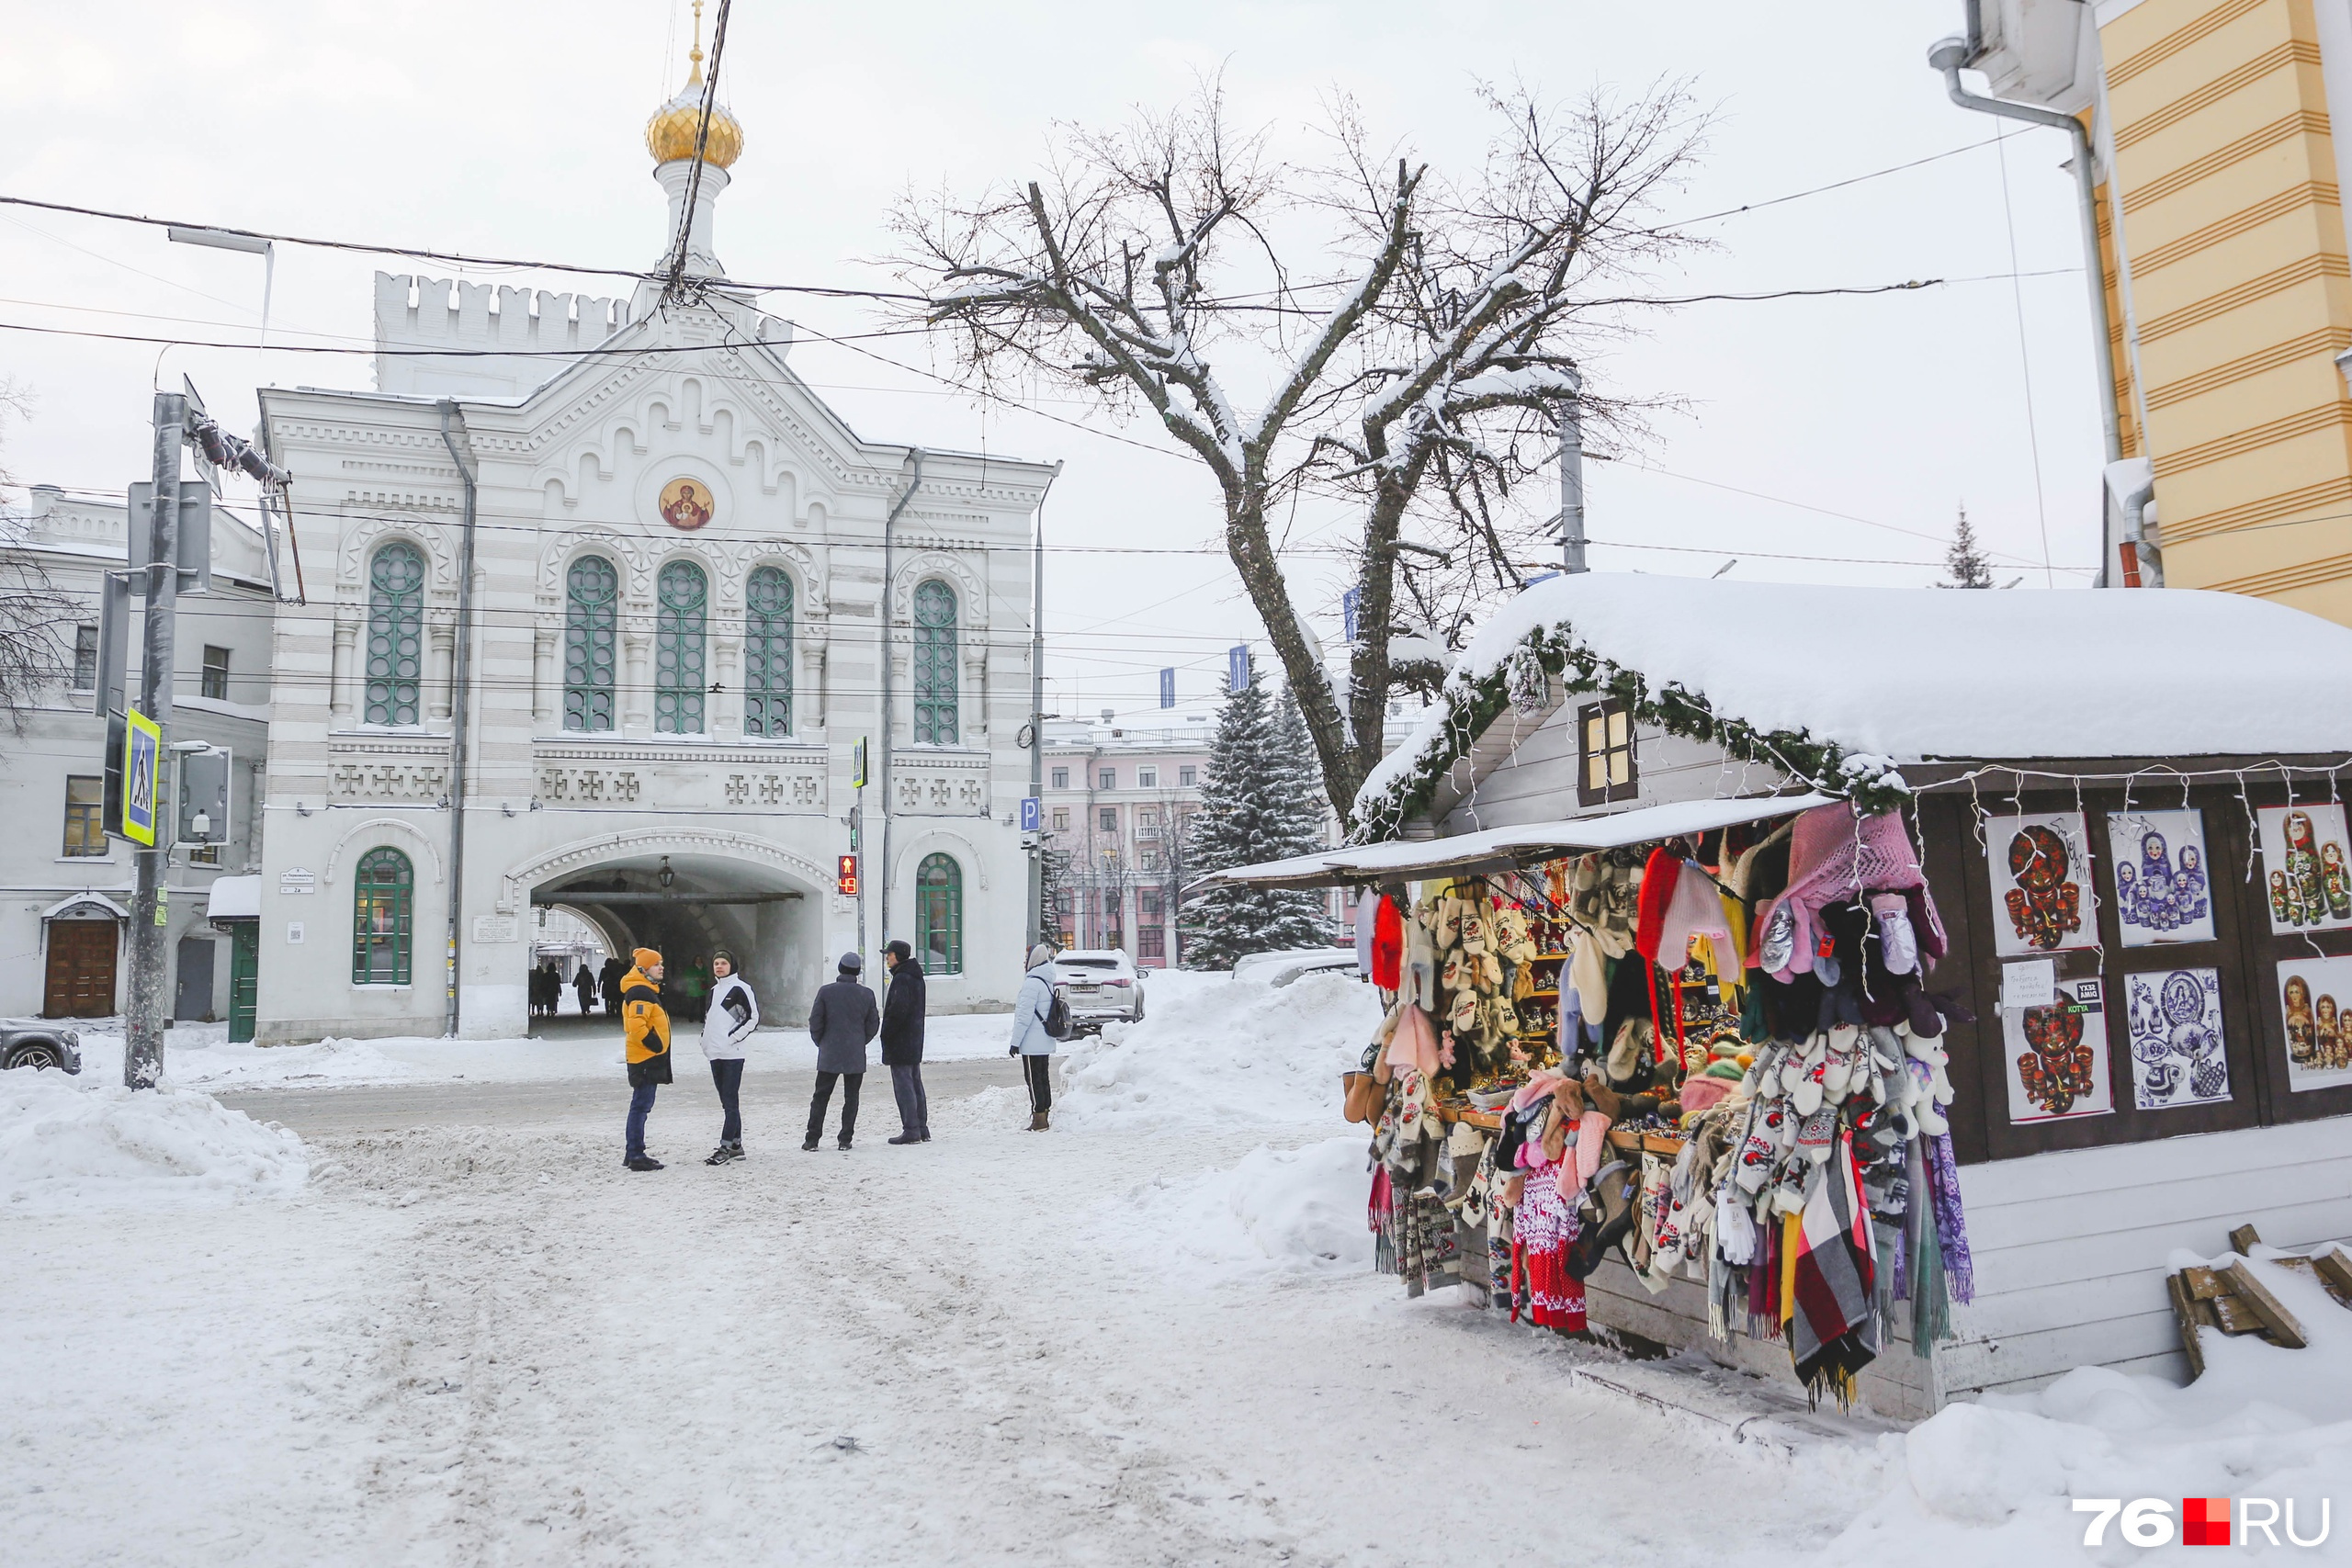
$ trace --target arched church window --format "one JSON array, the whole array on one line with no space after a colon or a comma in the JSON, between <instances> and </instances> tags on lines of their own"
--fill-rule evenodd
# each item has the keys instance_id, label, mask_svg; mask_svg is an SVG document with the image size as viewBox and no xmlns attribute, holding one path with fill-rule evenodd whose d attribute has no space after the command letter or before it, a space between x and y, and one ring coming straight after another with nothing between
<instances>
[{"instance_id":1,"label":"arched church window","mask_svg":"<svg viewBox=\"0 0 2352 1568\"><path fill-rule=\"evenodd\" d=\"M413 871L408 856L390 847L369 851L358 863L355 897L352 981L356 985L408 985L412 977Z\"/></svg>"},{"instance_id":2,"label":"arched church window","mask_svg":"<svg viewBox=\"0 0 2352 1568\"><path fill-rule=\"evenodd\" d=\"M745 699L744 732L747 736L780 739L790 734L793 683L793 647L794 593L790 577L775 566L763 566L752 571L747 582L743 684Z\"/></svg>"},{"instance_id":3,"label":"arched church window","mask_svg":"<svg viewBox=\"0 0 2352 1568\"><path fill-rule=\"evenodd\" d=\"M615 728L614 706L618 574L611 562L600 557L585 555L573 562L568 573L564 658L564 729L574 731L608 731Z\"/></svg>"},{"instance_id":4,"label":"arched church window","mask_svg":"<svg viewBox=\"0 0 2352 1568\"><path fill-rule=\"evenodd\" d=\"M664 565L659 576L656 635L656 679L654 727L657 733L696 735L705 732L705 629L707 583L705 572L691 561L674 560Z\"/></svg>"},{"instance_id":5,"label":"arched church window","mask_svg":"<svg viewBox=\"0 0 2352 1568\"><path fill-rule=\"evenodd\" d=\"M916 743L957 744L960 739L957 705L957 609L955 592L945 582L932 578L918 584L913 598L913 739Z\"/></svg>"},{"instance_id":6,"label":"arched church window","mask_svg":"<svg viewBox=\"0 0 2352 1568\"><path fill-rule=\"evenodd\" d=\"M420 550L407 543L394 540L378 550L371 560L369 578L369 607L366 665L366 723L406 727L419 723L424 563Z\"/></svg>"},{"instance_id":7,"label":"arched church window","mask_svg":"<svg viewBox=\"0 0 2352 1568\"><path fill-rule=\"evenodd\" d=\"M917 948L927 975L957 975L962 970L962 893L960 866L949 854L938 852L926 856L919 865L916 881Z\"/></svg>"}]
</instances>

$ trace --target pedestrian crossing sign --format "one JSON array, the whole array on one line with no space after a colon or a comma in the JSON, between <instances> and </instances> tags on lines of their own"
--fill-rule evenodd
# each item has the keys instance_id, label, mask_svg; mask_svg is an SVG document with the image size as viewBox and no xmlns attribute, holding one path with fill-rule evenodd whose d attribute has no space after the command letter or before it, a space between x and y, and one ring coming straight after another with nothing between
<instances>
[{"instance_id":1,"label":"pedestrian crossing sign","mask_svg":"<svg viewBox=\"0 0 2352 1568\"><path fill-rule=\"evenodd\" d=\"M120 835L141 844L154 845L160 753L160 728L155 723L135 710L127 712L123 762L125 786Z\"/></svg>"}]
</instances>

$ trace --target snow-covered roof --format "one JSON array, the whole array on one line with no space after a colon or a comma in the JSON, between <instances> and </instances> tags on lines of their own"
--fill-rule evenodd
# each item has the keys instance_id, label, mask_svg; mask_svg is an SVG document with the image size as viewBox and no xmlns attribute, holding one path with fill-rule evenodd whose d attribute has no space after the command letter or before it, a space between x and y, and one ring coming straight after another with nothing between
<instances>
[{"instance_id":1,"label":"snow-covered roof","mask_svg":"<svg viewBox=\"0 0 2352 1568\"><path fill-rule=\"evenodd\" d=\"M1476 873L1559 858L1566 854L1630 846L1794 815L1834 802L1831 796L1808 792L1803 795L1689 800L1580 818L1486 829L1431 840L1406 840L1334 849L1282 861L1236 867L1203 876L1194 888L1222 882L1266 886L1321 886Z\"/></svg>"},{"instance_id":2,"label":"snow-covered roof","mask_svg":"<svg viewBox=\"0 0 2352 1568\"><path fill-rule=\"evenodd\" d=\"M1500 679L1512 658L1537 642L1636 677L1645 694L1694 699L1717 719L1762 732L1802 735L1843 755L1892 759L2256 756L2352 750L2352 688L2333 674L2352 667L2352 629L2262 599L2205 591L1967 591L1770 584L1633 574L1589 573L1547 579L1504 605L1472 640L1447 680L1444 697L1365 783L1358 811L1452 761L1472 738L1460 734L1475 690Z\"/></svg>"}]
</instances>

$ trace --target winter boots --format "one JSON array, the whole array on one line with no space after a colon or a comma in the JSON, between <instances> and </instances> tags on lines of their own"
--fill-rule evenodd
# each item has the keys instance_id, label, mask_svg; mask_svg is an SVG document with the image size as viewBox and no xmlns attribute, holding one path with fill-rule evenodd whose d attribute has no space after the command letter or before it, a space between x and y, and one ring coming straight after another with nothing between
<instances>
[{"instance_id":1,"label":"winter boots","mask_svg":"<svg viewBox=\"0 0 2352 1568\"><path fill-rule=\"evenodd\" d=\"M638 1172L660 1170L665 1168L663 1163L645 1156L640 1156L625 1161L626 1168Z\"/></svg>"},{"instance_id":2,"label":"winter boots","mask_svg":"<svg viewBox=\"0 0 2352 1568\"><path fill-rule=\"evenodd\" d=\"M885 1140L890 1145L905 1145L916 1144L923 1141L923 1134L918 1130L908 1130L898 1135Z\"/></svg>"},{"instance_id":3,"label":"winter boots","mask_svg":"<svg viewBox=\"0 0 2352 1568\"><path fill-rule=\"evenodd\" d=\"M718 1166L743 1159L746 1156L741 1145L738 1143L722 1143L704 1163L712 1166Z\"/></svg>"},{"instance_id":4,"label":"winter boots","mask_svg":"<svg viewBox=\"0 0 2352 1568\"><path fill-rule=\"evenodd\" d=\"M1048 1111L1040 1111L1034 1113L1031 1122L1027 1130L1034 1132L1048 1130Z\"/></svg>"}]
</instances>

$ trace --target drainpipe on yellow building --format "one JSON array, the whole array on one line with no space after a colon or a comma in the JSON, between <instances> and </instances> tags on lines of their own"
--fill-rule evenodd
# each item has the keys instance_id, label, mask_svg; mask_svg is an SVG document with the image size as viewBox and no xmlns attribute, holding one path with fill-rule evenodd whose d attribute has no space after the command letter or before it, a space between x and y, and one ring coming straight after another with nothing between
<instances>
[{"instance_id":1,"label":"drainpipe on yellow building","mask_svg":"<svg viewBox=\"0 0 2352 1568\"><path fill-rule=\"evenodd\" d=\"M2102 392L2100 407L2107 463L2113 463L2123 457L2119 412L2118 386L2108 298L2101 265L2094 160L2087 133L2079 118L2059 111L1970 93L1960 82L1960 71L1973 64L1980 47L1961 37L1948 37L1930 48L1928 63L1944 75L1950 98L1962 108L2065 130L2072 141L2084 245L2084 266L2091 299L2096 359Z\"/></svg>"}]
</instances>

